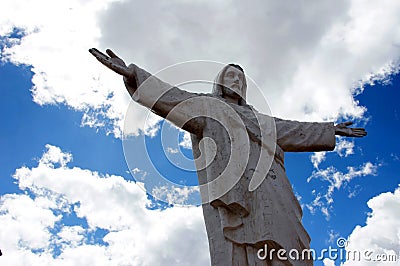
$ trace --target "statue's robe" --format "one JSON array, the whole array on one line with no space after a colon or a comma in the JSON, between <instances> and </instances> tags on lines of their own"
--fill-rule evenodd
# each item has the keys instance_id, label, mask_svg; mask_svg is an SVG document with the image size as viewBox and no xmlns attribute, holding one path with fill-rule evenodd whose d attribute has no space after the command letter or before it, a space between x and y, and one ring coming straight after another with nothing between
<instances>
[{"instance_id":1,"label":"statue's robe","mask_svg":"<svg viewBox=\"0 0 400 266\"><path fill-rule=\"evenodd\" d=\"M309 248L310 238L302 224L302 210L285 173L284 160L284 152L322 151L333 150L335 146L335 132L333 123L314 123L283 120L260 114L248 105L241 106L225 102L223 98L212 101L216 96L209 94L196 94L173 87L134 65L129 65L130 69L136 74L130 79L125 79L126 87L135 101L151 109L152 111L191 133L194 158L201 158L196 161L199 183L206 184L217 178L228 164L232 153L238 153L240 158L244 150L249 152L250 156L248 161L244 159L245 165L239 161L235 161L231 174L244 172L224 195L215 194L212 187L201 187L203 211L208 238L212 265L273 265L278 260L274 257L273 262L257 259L257 251L267 244L269 249L297 250L301 254L302 250ZM274 150L271 160L271 166L265 172L263 181L255 190L249 191L249 183L257 166L263 148ZM275 265L312 265L312 260L289 260L279 262ZM268 140L274 139L274 143L268 147L261 146L259 136L264 133ZM216 144L214 148L201 140L206 137L213 139ZM213 159L206 162L208 150L212 150ZM233 112L226 112L227 106L232 108ZM236 132L233 139L228 131ZM209 100L196 100L206 96ZM231 147L241 147L232 150ZM202 156L201 151L207 154Z\"/></svg>"}]
</instances>

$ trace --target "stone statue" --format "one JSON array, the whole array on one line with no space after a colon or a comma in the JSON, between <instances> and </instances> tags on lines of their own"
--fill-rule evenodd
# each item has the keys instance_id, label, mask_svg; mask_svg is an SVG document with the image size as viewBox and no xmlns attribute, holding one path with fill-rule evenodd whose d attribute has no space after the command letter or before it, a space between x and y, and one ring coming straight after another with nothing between
<instances>
[{"instance_id":1,"label":"stone statue","mask_svg":"<svg viewBox=\"0 0 400 266\"><path fill-rule=\"evenodd\" d=\"M240 154L247 149L250 157L245 163L241 162L241 156L235 157L232 169L227 176L237 176L236 181L227 188L220 189L219 185L201 189L202 205L208 238L212 265L313 265L312 258L304 258L294 259L288 255L289 251L296 251L301 254L304 250L309 249L310 239L302 224L302 211L286 175L284 165L284 152L311 152L333 150L335 146L335 135L354 137L362 137L366 135L364 128L348 128L353 122L347 122L336 125L332 123L314 123L283 120L261 114L246 103L246 80L243 69L239 65L231 64L224 67L217 76L212 94L198 94L185 91L167 84L133 64L128 66L110 50L106 51L107 55L93 48L89 50L100 62L123 77L127 90L135 101L153 110L152 111L191 133L193 152L200 184L209 183L221 175L221 171L228 166L231 153ZM262 132L271 131L271 125L275 134L274 143L264 145L260 136ZM271 161L267 168L259 168L260 154L267 149L267 154L271 155ZM264 259L260 259L260 250L265 248L285 251L272 253ZM257 173L263 177L251 190L250 179ZM207 138L213 139L215 143L214 149L202 139ZM151 84L144 90L137 89L149 79ZM220 121L207 118L207 112L213 113ZM224 128L224 124L233 127L234 137L229 135L229 128ZM213 156L212 160L207 159L207 149L212 150ZM182 107L171 115L170 111L184 102ZM231 107L234 115L226 115L225 111ZM206 100L190 100L207 95ZM229 150L234 145L241 148ZM211 103L213 99L217 99L216 103ZM202 115L189 114L198 112ZM205 150L206 156L201 155Z\"/></svg>"}]
</instances>

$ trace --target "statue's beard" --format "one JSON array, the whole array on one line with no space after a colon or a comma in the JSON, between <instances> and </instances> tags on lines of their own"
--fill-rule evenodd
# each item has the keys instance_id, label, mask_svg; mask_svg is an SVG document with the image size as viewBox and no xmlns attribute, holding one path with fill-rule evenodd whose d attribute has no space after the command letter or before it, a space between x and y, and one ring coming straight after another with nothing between
<instances>
[{"instance_id":1,"label":"statue's beard","mask_svg":"<svg viewBox=\"0 0 400 266\"><path fill-rule=\"evenodd\" d=\"M241 94L242 94L239 89L237 90L232 89L227 87L224 87L222 88L223 96L226 96L230 98L236 99L240 99L242 98Z\"/></svg>"}]
</instances>

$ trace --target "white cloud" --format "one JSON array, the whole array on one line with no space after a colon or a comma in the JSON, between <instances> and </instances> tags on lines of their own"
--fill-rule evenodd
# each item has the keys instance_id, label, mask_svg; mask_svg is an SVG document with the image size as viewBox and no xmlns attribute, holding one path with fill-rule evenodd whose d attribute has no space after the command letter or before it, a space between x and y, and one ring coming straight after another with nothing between
<instances>
[{"instance_id":1,"label":"white cloud","mask_svg":"<svg viewBox=\"0 0 400 266\"><path fill-rule=\"evenodd\" d=\"M140 170L140 169L136 167L136 169L135 167L132 171L134 175L135 174L142 172L142 170Z\"/></svg>"},{"instance_id":2,"label":"white cloud","mask_svg":"<svg viewBox=\"0 0 400 266\"><path fill-rule=\"evenodd\" d=\"M329 220L331 210L333 209L332 204L334 200L333 197L334 189L339 190L343 185L346 186L353 178L368 175L376 175L376 170L378 166L368 162L366 163L357 170L353 167L347 167L348 173L344 173L337 170L333 165L325 169L319 169L319 165L326 159L327 154L335 152L341 157L346 157L354 153L354 141L350 141L339 137L337 140L335 149L333 151L325 152L315 152L309 157L315 169L312 174L306 181L309 182L315 178L325 181L329 181L329 185L325 194L318 193L314 190L312 193L314 197L313 201L305 205L313 215L318 208ZM348 197L351 198L356 196L360 190L360 187L356 185L354 188L348 188L349 192Z\"/></svg>"},{"instance_id":3,"label":"white cloud","mask_svg":"<svg viewBox=\"0 0 400 266\"><path fill-rule=\"evenodd\" d=\"M400 249L400 222L397 215L400 211L400 188L397 188L393 193L389 192L383 193L371 199L367 202L368 206L372 211L369 213L364 226L357 225L348 238L348 241L346 247L346 251L360 251L362 254L366 251L370 252L370 259L376 259L378 254L395 254L398 260L398 252ZM398 265L398 262L380 261L367 261L362 258L361 261L347 261L342 265L357 265L361 266L366 265Z\"/></svg>"},{"instance_id":4,"label":"white cloud","mask_svg":"<svg viewBox=\"0 0 400 266\"><path fill-rule=\"evenodd\" d=\"M149 172L147 172L136 167L137 168L132 169L130 173L132 174L136 181L141 181L145 180L146 176L147 178L148 173ZM143 185L140 183L140 182L136 184L138 184Z\"/></svg>"},{"instance_id":5,"label":"white cloud","mask_svg":"<svg viewBox=\"0 0 400 266\"><path fill-rule=\"evenodd\" d=\"M350 189L349 190L348 198L352 198L356 196L362 189L363 188L359 185L355 185L354 188Z\"/></svg>"},{"instance_id":6,"label":"white cloud","mask_svg":"<svg viewBox=\"0 0 400 266\"><path fill-rule=\"evenodd\" d=\"M43 155L39 161L39 163L47 165L52 166L55 164L59 164L61 167L65 167L67 163L68 163L72 160L72 156L70 153L66 153L62 152L60 148L52 145L46 144L45 146L47 150Z\"/></svg>"},{"instance_id":7,"label":"white cloud","mask_svg":"<svg viewBox=\"0 0 400 266\"><path fill-rule=\"evenodd\" d=\"M81 245L84 240L85 240L85 236L86 230L80 226L64 226L57 235L60 239L59 242L65 245L64 249L65 248L69 246L75 247Z\"/></svg>"},{"instance_id":8,"label":"white cloud","mask_svg":"<svg viewBox=\"0 0 400 266\"><path fill-rule=\"evenodd\" d=\"M334 230L330 230L329 233L329 237L328 241L330 244L335 243L336 240L337 242L338 237L340 237L339 233L335 232Z\"/></svg>"},{"instance_id":9,"label":"white cloud","mask_svg":"<svg viewBox=\"0 0 400 266\"><path fill-rule=\"evenodd\" d=\"M2 60L10 61L16 65L22 64L31 65L34 75L32 79L33 85L32 94L34 102L41 105L48 104L63 104L76 110L83 112L82 124L95 127L105 127L107 133L113 133L119 137L123 126L123 118L127 109L130 99L126 92L121 78L115 75L102 66L87 52L93 46L100 46L98 40L101 35L97 19L98 13L106 8L111 1L83 1L77 0L60 3L44 0L34 3L24 0L19 1L3 3L0 13L0 35L7 37L14 28L18 28L23 31L25 35L18 44L4 49L2 53ZM144 108L137 107L136 116L138 127L134 128L134 133L138 134L140 129L144 129Z\"/></svg>"},{"instance_id":10,"label":"white cloud","mask_svg":"<svg viewBox=\"0 0 400 266\"><path fill-rule=\"evenodd\" d=\"M349 141L345 139L341 138L343 139L339 139L336 144L335 150L339 155L341 157L346 157L349 155L354 154L354 141Z\"/></svg>"},{"instance_id":11,"label":"white cloud","mask_svg":"<svg viewBox=\"0 0 400 266\"><path fill-rule=\"evenodd\" d=\"M335 262L333 260L326 258L323 260L323 265L326 266L335 266Z\"/></svg>"},{"instance_id":12,"label":"white cloud","mask_svg":"<svg viewBox=\"0 0 400 266\"><path fill-rule=\"evenodd\" d=\"M316 207L321 207L322 205L322 203L320 203L321 196L320 194L316 195L315 195L316 193L314 189L312 192L312 193L315 197L313 201L311 202L313 203L307 204L306 205L306 206L311 213L314 214L315 214L316 210Z\"/></svg>"},{"instance_id":13,"label":"white cloud","mask_svg":"<svg viewBox=\"0 0 400 266\"><path fill-rule=\"evenodd\" d=\"M396 153L391 153L390 155L394 161L400 161L400 159L399 155L395 154Z\"/></svg>"},{"instance_id":14,"label":"white cloud","mask_svg":"<svg viewBox=\"0 0 400 266\"><path fill-rule=\"evenodd\" d=\"M347 1L291 2L278 0L256 1L251 4L241 1L184 1L176 0L159 3L136 1L70 1L62 3L44 0L40 1L15 0L3 3L0 13L0 35L7 36L15 26L23 29L26 35L20 42L2 52L2 57L14 63L31 65L34 73L32 93L36 104L63 104L84 113L82 123L91 126L105 127L108 132L120 135L129 98L119 77L96 62L86 50L92 46L113 48L128 61L134 62L150 71L156 71L176 62L197 59L202 59L225 62L239 62L267 95L274 114L284 118L307 120L335 119L339 116L361 117L365 110L352 96L361 92L363 84L387 79L388 75L398 71L399 46L400 42L399 18L400 5L399 1L383 0L378 2L357 0ZM137 135L144 126L144 109L135 105L133 133ZM257 98L252 103L257 106Z\"/></svg>"},{"instance_id":15,"label":"white cloud","mask_svg":"<svg viewBox=\"0 0 400 266\"><path fill-rule=\"evenodd\" d=\"M167 152L172 154L176 154L180 151L178 149L170 148L172 147L167 147Z\"/></svg>"},{"instance_id":16,"label":"white cloud","mask_svg":"<svg viewBox=\"0 0 400 266\"><path fill-rule=\"evenodd\" d=\"M334 191L338 190L342 187L347 185L350 181L357 177L372 175L376 175L378 166L370 162L367 162L357 168L350 166L347 167L347 174L337 170L335 167L331 166L325 169L319 169L313 172L311 176L307 180L308 183L313 179L320 179L321 181L325 181L329 183L326 193L322 195L314 190L313 194L315 198L312 203L306 204L311 213L315 213L315 209L320 209L327 218L329 218L329 210L332 209L332 205L334 201L333 196Z\"/></svg>"},{"instance_id":17,"label":"white cloud","mask_svg":"<svg viewBox=\"0 0 400 266\"><path fill-rule=\"evenodd\" d=\"M0 241L3 254L1 261L8 265L43 265L153 265L190 263L196 265L204 265L209 263L208 247L201 207L183 208L176 207L163 210L148 210L145 205L150 203L145 194L136 183L124 180L121 176L107 175L103 176L98 173L76 167L69 169L67 161L72 159L72 155L61 151L58 147L46 145L47 150L39 160L37 166L32 168L23 167L16 170L14 177L25 194L7 194L0 197L0 222L6 230L0 231ZM80 222L70 225L63 225L64 216L72 212L87 222L88 227L84 228ZM96 242L89 235L99 228L108 231L102 239L107 245ZM61 254L53 256L57 249Z\"/></svg>"},{"instance_id":18,"label":"white cloud","mask_svg":"<svg viewBox=\"0 0 400 266\"><path fill-rule=\"evenodd\" d=\"M313 214L315 214L317 210L319 210L323 213L328 220L330 216L329 210L333 207L329 205L323 201L322 202L323 199L321 195L321 193L316 193L315 189L314 191L313 189L312 194L313 194L315 198L314 199L311 203L305 205L309 211Z\"/></svg>"},{"instance_id":19,"label":"white cloud","mask_svg":"<svg viewBox=\"0 0 400 266\"><path fill-rule=\"evenodd\" d=\"M354 154L354 141L349 141L343 138L337 138L336 145L334 151L328 151L331 152L335 152L341 157L346 157L352 154ZM310 157L310 159L315 169L319 169L319 165L324 161L325 161L327 153L326 151L321 151L323 152L314 152Z\"/></svg>"},{"instance_id":20,"label":"white cloud","mask_svg":"<svg viewBox=\"0 0 400 266\"><path fill-rule=\"evenodd\" d=\"M294 192L295 196L299 203L302 209L304 208L304 204L302 202L302 196L298 194L294 187L292 185L292 188Z\"/></svg>"},{"instance_id":21,"label":"white cloud","mask_svg":"<svg viewBox=\"0 0 400 266\"><path fill-rule=\"evenodd\" d=\"M157 69L170 64L195 58L215 60L225 62L236 61L242 63L247 71L261 86L264 92L269 98L273 112L281 116L300 119L310 119L335 118L340 113L344 115L361 116L364 109L359 107L351 94L354 86L360 86L359 80L368 81L373 73L383 73L399 55L398 49L390 44L400 40L400 35L396 26L400 23L396 11L400 6L388 0L378 4L355 1L317 2L309 5L302 3L295 4L284 1L254 1L250 7L247 3L238 1L232 2L225 1L218 4L213 1L192 2L170 1L166 4L159 3L155 4L140 3L135 0L112 4L100 19L102 31L101 42L120 50L122 54L148 69ZM370 30L380 32L371 40ZM164 42L153 42L150 38L156 38ZM130 43L136 43L136 49L132 50ZM156 22L163 20L164 25L160 27Z\"/></svg>"},{"instance_id":22,"label":"white cloud","mask_svg":"<svg viewBox=\"0 0 400 266\"><path fill-rule=\"evenodd\" d=\"M179 187L172 185L164 185L166 186L155 187L152 189L151 194L152 195L156 198L165 201L169 204L186 205L188 205L188 201L189 197L192 193L194 193L198 194L199 190L198 186L189 187L187 186L183 187Z\"/></svg>"},{"instance_id":23,"label":"white cloud","mask_svg":"<svg viewBox=\"0 0 400 266\"><path fill-rule=\"evenodd\" d=\"M22 249L25 247L29 247L32 249L38 249L46 245L51 235L47 227L53 227L55 223L62 218L53 214L51 207L41 201L41 199L32 199L26 195L7 194L1 197L0 211L1 215L0 221L3 229L8 229L6 230L2 230L1 235L2 251L6 253L10 250L17 248Z\"/></svg>"},{"instance_id":24,"label":"white cloud","mask_svg":"<svg viewBox=\"0 0 400 266\"><path fill-rule=\"evenodd\" d=\"M318 169L319 168L319 164L326 159L326 152L324 151L322 152L314 152L310 157L310 159L313 164L314 168Z\"/></svg>"},{"instance_id":25,"label":"white cloud","mask_svg":"<svg viewBox=\"0 0 400 266\"><path fill-rule=\"evenodd\" d=\"M182 140L179 144L179 146L180 146L187 149L191 149L192 147L191 136L189 132L185 131L183 134L183 136Z\"/></svg>"}]
</instances>

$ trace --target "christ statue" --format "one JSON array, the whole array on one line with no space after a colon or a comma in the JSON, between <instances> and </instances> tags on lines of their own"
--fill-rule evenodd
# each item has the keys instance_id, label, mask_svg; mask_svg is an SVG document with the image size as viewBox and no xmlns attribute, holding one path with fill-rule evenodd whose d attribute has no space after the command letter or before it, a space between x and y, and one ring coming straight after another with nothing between
<instances>
[{"instance_id":1,"label":"christ statue","mask_svg":"<svg viewBox=\"0 0 400 266\"><path fill-rule=\"evenodd\" d=\"M127 65L115 53L108 49L105 54L94 48L89 50L92 55L104 65L122 76L126 87L133 100L190 133L200 189L204 219L208 238L211 264L220 266L235 265L241 266L262 265L314 265L311 257L295 259L287 255L291 250L300 253L310 248L310 238L302 224L302 211L285 171L284 152L312 152L333 150L335 146L335 135L351 137L363 137L367 132L362 128L350 128L351 122L346 122L335 125L330 122L303 122L284 120L260 113L246 102L247 83L243 69L237 64L228 64L217 74L211 94L192 93L168 84L133 64ZM268 256L260 257L260 251L266 248L283 251ZM145 89L139 89L144 83L148 83ZM212 139L212 144L205 139Z\"/></svg>"}]
</instances>

